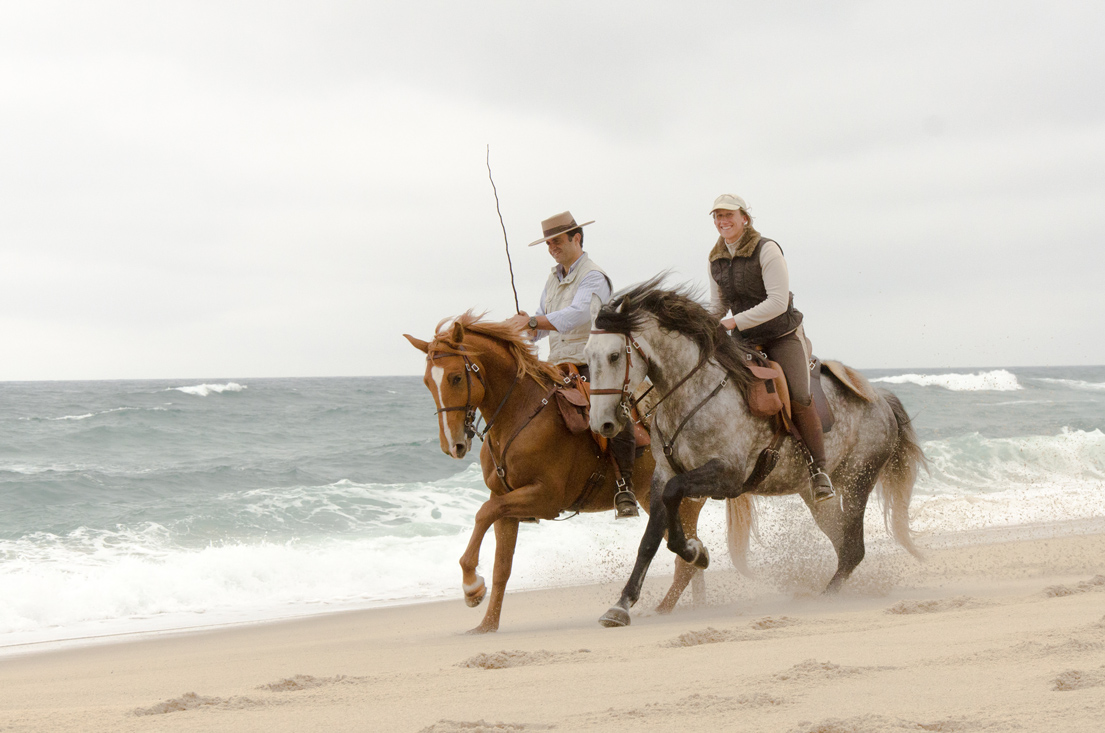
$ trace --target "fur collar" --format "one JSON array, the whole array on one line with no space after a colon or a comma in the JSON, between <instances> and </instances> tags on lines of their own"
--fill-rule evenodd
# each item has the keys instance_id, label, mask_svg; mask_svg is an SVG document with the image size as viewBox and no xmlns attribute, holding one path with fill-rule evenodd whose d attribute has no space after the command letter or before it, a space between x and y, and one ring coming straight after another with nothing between
<instances>
[{"instance_id":1,"label":"fur collar","mask_svg":"<svg viewBox=\"0 0 1105 733\"><path fill-rule=\"evenodd\" d=\"M745 228L743 235L735 250L733 257L749 257L761 239L761 235L754 228L750 223ZM709 261L712 262L718 259L731 259L729 251L723 239L719 236L717 241L709 256Z\"/></svg>"}]
</instances>

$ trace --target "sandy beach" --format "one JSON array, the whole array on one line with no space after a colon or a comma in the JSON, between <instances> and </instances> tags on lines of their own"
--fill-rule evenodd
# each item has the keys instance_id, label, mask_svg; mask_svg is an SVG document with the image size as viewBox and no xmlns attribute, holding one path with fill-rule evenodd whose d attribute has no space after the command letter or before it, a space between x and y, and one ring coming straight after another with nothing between
<instances>
[{"instance_id":1,"label":"sandy beach","mask_svg":"<svg viewBox=\"0 0 1105 733\"><path fill-rule=\"evenodd\" d=\"M900 553L867 559L846 591L830 599L813 592L816 579L746 578L728 570L707 572L705 599L687 596L670 616L651 611L671 578L652 577L627 629L602 629L595 620L615 599L620 583L508 593L499 633L475 637L462 633L480 620L483 609L469 609L459 600L333 614L289 621L98 643L79 648L27 652L0 659L0 731L481 731L722 730L844 733L875 731L1101 731L1105 699L1105 533L1071 525L1040 540L996 532L929 542L925 564Z\"/></svg>"}]
</instances>

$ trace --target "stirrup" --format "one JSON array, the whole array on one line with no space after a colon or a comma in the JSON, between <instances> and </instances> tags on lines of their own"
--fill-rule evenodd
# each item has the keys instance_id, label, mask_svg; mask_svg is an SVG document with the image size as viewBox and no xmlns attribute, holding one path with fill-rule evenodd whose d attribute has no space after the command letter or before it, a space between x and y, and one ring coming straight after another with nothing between
<instances>
[{"instance_id":1,"label":"stirrup","mask_svg":"<svg viewBox=\"0 0 1105 733\"><path fill-rule=\"evenodd\" d=\"M617 491L614 498L616 519L638 517L639 513L635 495L628 487L628 483L623 479L619 479L617 483Z\"/></svg>"},{"instance_id":2,"label":"stirrup","mask_svg":"<svg viewBox=\"0 0 1105 733\"><path fill-rule=\"evenodd\" d=\"M811 475L810 479L812 495L815 502L821 502L829 499L836 495L830 478L827 473L820 469Z\"/></svg>"}]
</instances>

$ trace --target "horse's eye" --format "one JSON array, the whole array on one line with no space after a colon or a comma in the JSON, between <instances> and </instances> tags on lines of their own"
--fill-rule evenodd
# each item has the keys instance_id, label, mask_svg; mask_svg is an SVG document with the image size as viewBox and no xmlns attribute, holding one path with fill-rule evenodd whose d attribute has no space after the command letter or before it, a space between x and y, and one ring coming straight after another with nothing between
<instances>
[{"instance_id":1,"label":"horse's eye","mask_svg":"<svg viewBox=\"0 0 1105 733\"><path fill-rule=\"evenodd\" d=\"M611 364L616 364L620 357L620 352L615 352L610 355L609 360Z\"/></svg>"},{"instance_id":2,"label":"horse's eye","mask_svg":"<svg viewBox=\"0 0 1105 733\"><path fill-rule=\"evenodd\" d=\"M453 386L459 386L462 377L458 374L456 374L451 377L451 382Z\"/></svg>"}]
</instances>

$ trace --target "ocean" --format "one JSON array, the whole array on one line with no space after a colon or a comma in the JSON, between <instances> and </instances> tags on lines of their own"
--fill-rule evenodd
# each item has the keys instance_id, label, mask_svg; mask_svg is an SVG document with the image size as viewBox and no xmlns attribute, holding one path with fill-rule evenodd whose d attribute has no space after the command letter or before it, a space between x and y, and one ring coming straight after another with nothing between
<instances>
[{"instance_id":1,"label":"ocean","mask_svg":"<svg viewBox=\"0 0 1105 733\"><path fill-rule=\"evenodd\" d=\"M0 383L0 655L95 638L252 622L358 608L461 597L458 560L471 531L474 514L488 495L475 459L456 461L440 453L432 398L419 378L218 379ZM1105 520L1105 367L865 370L867 377L900 395L932 464L915 489L911 523L923 538L976 538L997 526L1042 535ZM616 522L610 512L522 526L509 590L622 580L629 574L646 518ZM800 500L757 499L761 519L751 564L765 563L794 535L807 537L826 563L833 558L827 540L817 536ZM716 567L727 568L721 503L710 501L699 525ZM888 538L875 502L867 509L868 566L886 553L905 553ZM489 577L495 533L487 533L480 572ZM661 550L651 574L671 573L671 554ZM458 621L458 630L478 623L483 608Z\"/></svg>"}]
</instances>

